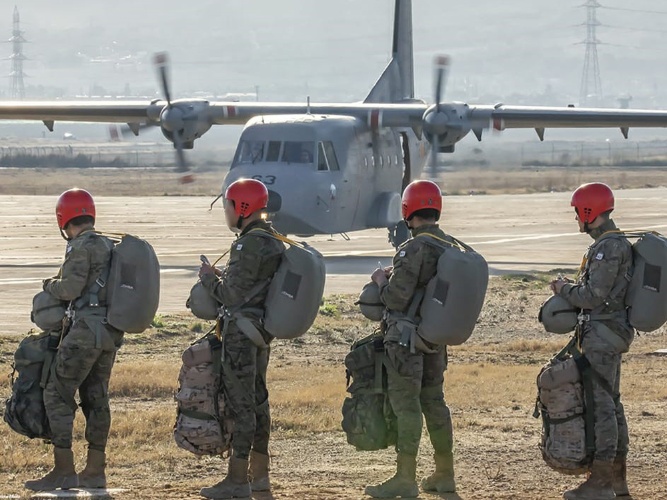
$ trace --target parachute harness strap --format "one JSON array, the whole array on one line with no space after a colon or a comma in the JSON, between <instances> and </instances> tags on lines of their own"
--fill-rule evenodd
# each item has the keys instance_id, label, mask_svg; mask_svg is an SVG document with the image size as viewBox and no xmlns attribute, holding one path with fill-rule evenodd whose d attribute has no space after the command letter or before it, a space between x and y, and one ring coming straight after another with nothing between
<instances>
[{"instance_id":1,"label":"parachute harness strap","mask_svg":"<svg viewBox=\"0 0 667 500\"><path fill-rule=\"evenodd\" d=\"M428 233L420 233L415 237L429 237L439 241L440 242L450 246L458 249L463 252L469 252L474 250L469 246L454 237L450 236L454 241L454 243L451 242L432 234Z\"/></svg>"},{"instance_id":2,"label":"parachute harness strap","mask_svg":"<svg viewBox=\"0 0 667 500\"><path fill-rule=\"evenodd\" d=\"M309 251L304 245L285 236L279 233L270 232L263 229L253 229L248 232L248 234L252 233L256 233L262 236L274 238L291 246L297 247L305 251Z\"/></svg>"}]
</instances>

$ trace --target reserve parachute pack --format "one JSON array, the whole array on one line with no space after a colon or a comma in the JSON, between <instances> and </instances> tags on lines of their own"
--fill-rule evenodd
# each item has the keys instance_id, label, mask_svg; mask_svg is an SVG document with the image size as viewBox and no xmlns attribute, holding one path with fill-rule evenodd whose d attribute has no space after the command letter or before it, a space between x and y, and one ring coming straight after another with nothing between
<instances>
[{"instance_id":1,"label":"reserve parachute pack","mask_svg":"<svg viewBox=\"0 0 667 500\"><path fill-rule=\"evenodd\" d=\"M313 323L318 313L323 295L326 275L323 257L318 251L305 243L296 242L276 233L270 233L261 229L256 229L248 232L268 238L273 238L289 245L283 254L281 262L276 272L269 283L267 297L264 304L264 328L273 336L280 339L289 339L298 337L306 333Z\"/></svg>"},{"instance_id":2,"label":"reserve parachute pack","mask_svg":"<svg viewBox=\"0 0 667 500\"><path fill-rule=\"evenodd\" d=\"M177 403L177 416L173 431L174 440L178 446L199 456L208 455L221 455L230 449L233 423L226 411L226 398L222 386L221 355L222 344L215 334L210 333L200 339L183 352L182 359L183 363L178 378L178 390L175 396Z\"/></svg>"},{"instance_id":3,"label":"reserve parachute pack","mask_svg":"<svg viewBox=\"0 0 667 500\"><path fill-rule=\"evenodd\" d=\"M112 250L110 266L95 283L88 292L74 302L75 310L87 305L94 307L99 305L97 296L101 288L107 288L107 306L106 320L112 327L127 333L141 333L151 325L159 304L160 280L160 269L158 259L152 246L144 240L128 234L112 235L114 245ZM103 237L107 234L100 233Z\"/></svg>"},{"instance_id":4,"label":"reserve parachute pack","mask_svg":"<svg viewBox=\"0 0 667 500\"><path fill-rule=\"evenodd\" d=\"M34 297L32 302L31 321L37 325L43 331L59 330L62 328L68 304L67 301L63 301L56 298L46 291L40 291Z\"/></svg>"},{"instance_id":5,"label":"reserve parachute pack","mask_svg":"<svg viewBox=\"0 0 667 500\"><path fill-rule=\"evenodd\" d=\"M612 392L610 386L597 375L586 358L576 349L576 341L573 337L566 347L562 350L542 368L537 378L538 395L533 416L542 419L542 431L539 447L546 464L560 473L576 475L586 473L589 469L595 453L595 442L592 383L595 377L605 391Z\"/></svg>"},{"instance_id":6,"label":"reserve parachute pack","mask_svg":"<svg viewBox=\"0 0 667 500\"><path fill-rule=\"evenodd\" d=\"M61 331L57 330L28 336L21 341L14 355L13 371L11 377L12 395L5 401L4 421L16 432L30 438L38 438L50 441L51 431L43 400L43 391L47 384L59 342ZM17 371L19 377L13 377Z\"/></svg>"},{"instance_id":7,"label":"reserve parachute pack","mask_svg":"<svg viewBox=\"0 0 667 500\"><path fill-rule=\"evenodd\" d=\"M625 303L628 310L628 320L631 326L640 331L648 332L656 330L667 322L667 238L655 232L627 232L619 234L628 238L638 238L632 245L633 259L633 268L628 289L625 298Z\"/></svg>"},{"instance_id":8,"label":"reserve parachute pack","mask_svg":"<svg viewBox=\"0 0 667 500\"><path fill-rule=\"evenodd\" d=\"M396 443L397 433L396 418L391 408L387 395L387 386L384 341L380 334L373 334L355 342L345 359L348 397L344 400L342 408L342 427L347 437L347 442L355 446L357 450L372 451L386 448Z\"/></svg>"},{"instance_id":9,"label":"reserve parachute pack","mask_svg":"<svg viewBox=\"0 0 667 500\"><path fill-rule=\"evenodd\" d=\"M437 273L427 284L419 312L420 320L417 333L424 339L436 345L458 345L464 343L471 335L482 308L488 283L488 266L484 258L468 245L454 238L452 243L431 234L423 233L417 235L426 243L443 250L437 264Z\"/></svg>"}]
</instances>

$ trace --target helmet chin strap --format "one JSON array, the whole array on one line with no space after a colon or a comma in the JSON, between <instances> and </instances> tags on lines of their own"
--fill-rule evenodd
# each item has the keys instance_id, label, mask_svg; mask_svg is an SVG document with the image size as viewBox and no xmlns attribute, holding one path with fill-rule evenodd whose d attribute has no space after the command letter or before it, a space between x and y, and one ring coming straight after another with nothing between
<instances>
[{"instance_id":1,"label":"helmet chin strap","mask_svg":"<svg viewBox=\"0 0 667 500\"><path fill-rule=\"evenodd\" d=\"M71 242L71 238L68 237L63 229L59 227L60 233L63 238L64 239L69 242L70 240Z\"/></svg>"},{"instance_id":2,"label":"helmet chin strap","mask_svg":"<svg viewBox=\"0 0 667 500\"><path fill-rule=\"evenodd\" d=\"M236 224L236 228L240 230L242 229L242 223L244 219L244 217L240 215L238 219Z\"/></svg>"}]
</instances>

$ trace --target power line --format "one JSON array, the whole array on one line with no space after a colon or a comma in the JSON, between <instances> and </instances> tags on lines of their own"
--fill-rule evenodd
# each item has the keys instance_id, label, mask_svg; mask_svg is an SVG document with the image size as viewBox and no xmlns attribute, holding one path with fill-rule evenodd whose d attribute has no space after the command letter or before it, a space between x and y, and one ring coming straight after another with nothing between
<instances>
[{"instance_id":1,"label":"power line","mask_svg":"<svg viewBox=\"0 0 667 500\"><path fill-rule=\"evenodd\" d=\"M630 12L640 13L655 14L667 15L667 11L658 11L650 10L634 9L628 8L614 7L604 6L600 5L600 8L611 10Z\"/></svg>"}]
</instances>

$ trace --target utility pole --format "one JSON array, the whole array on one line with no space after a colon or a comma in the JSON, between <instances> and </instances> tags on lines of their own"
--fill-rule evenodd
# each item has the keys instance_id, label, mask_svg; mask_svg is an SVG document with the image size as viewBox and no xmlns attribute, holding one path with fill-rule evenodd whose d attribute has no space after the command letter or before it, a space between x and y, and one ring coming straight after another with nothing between
<instances>
[{"instance_id":1,"label":"utility pole","mask_svg":"<svg viewBox=\"0 0 667 500\"><path fill-rule=\"evenodd\" d=\"M579 102L580 106L598 106L602 97L602 90L600 72L597 50L597 46L600 42L597 38L596 33L596 29L600 24L597 18L597 9L603 6L596 0L588 0L581 6L586 7L587 12L586 31L587 32L586 39L583 43L586 47L584 63L581 82Z\"/></svg>"},{"instance_id":2,"label":"utility pole","mask_svg":"<svg viewBox=\"0 0 667 500\"><path fill-rule=\"evenodd\" d=\"M20 19L17 6L15 6L13 17L13 29L12 36L9 40L12 44L12 54L10 57L12 64L12 68L9 76L11 81L10 88L10 98L15 99L21 99L25 98L25 90L23 78L26 76L23 71L23 62L26 58L23 53L23 43L26 42L20 29Z\"/></svg>"}]
</instances>

